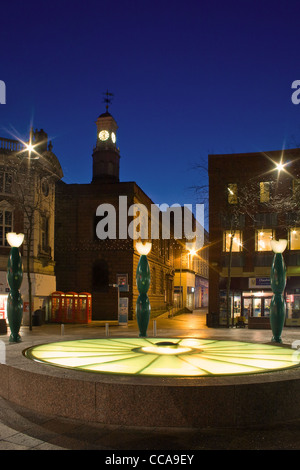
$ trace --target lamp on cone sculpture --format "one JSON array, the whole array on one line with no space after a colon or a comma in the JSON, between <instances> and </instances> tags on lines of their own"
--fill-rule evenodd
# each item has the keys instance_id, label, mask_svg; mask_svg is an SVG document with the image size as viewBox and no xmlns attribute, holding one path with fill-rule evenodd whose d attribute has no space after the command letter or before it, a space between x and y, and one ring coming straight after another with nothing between
<instances>
[{"instance_id":1,"label":"lamp on cone sculpture","mask_svg":"<svg viewBox=\"0 0 300 470\"><path fill-rule=\"evenodd\" d=\"M8 242L11 247L7 268L7 279L10 289L7 300L7 316L11 334L9 340L11 342L20 342L21 338L19 334L23 313L23 302L20 290L23 278L23 270L22 261L19 249L23 242L24 238L24 234L11 232L6 234L6 237Z\"/></svg>"},{"instance_id":2,"label":"lamp on cone sculpture","mask_svg":"<svg viewBox=\"0 0 300 470\"><path fill-rule=\"evenodd\" d=\"M286 268L282 253L286 248L287 244L287 240L281 238L279 241L271 240L271 247L274 253L270 276L271 286L273 293L273 295L270 306L270 322L273 335L272 342L282 343L281 335L285 319L285 309L286 307L284 297L283 295L286 283Z\"/></svg>"},{"instance_id":3,"label":"lamp on cone sculpture","mask_svg":"<svg viewBox=\"0 0 300 470\"><path fill-rule=\"evenodd\" d=\"M136 276L136 282L139 294L136 304L136 316L139 329L139 337L147 337L147 330L150 318L150 314L151 310L149 299L147 293L149 289L150 285L150 269L147 257L151 250L152 246L151 242L145 242L138 241L136 244L136 248L140 256L139 262L137 267Z\"/></svg>"}]
</instances>

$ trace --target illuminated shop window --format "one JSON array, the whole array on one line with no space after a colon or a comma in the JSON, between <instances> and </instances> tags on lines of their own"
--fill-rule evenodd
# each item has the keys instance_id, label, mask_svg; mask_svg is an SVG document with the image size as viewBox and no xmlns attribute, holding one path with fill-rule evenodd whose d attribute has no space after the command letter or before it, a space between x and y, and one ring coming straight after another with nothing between
<instances>
[{"instance_id":1,"label":"illuminated shop window","mask_svg":"<svg viewBox=\"0 0 300 470\"><path fill-rule=\"evenodd\" d=\"M240 231L234 231L236 232L229 231L225 231L223 235L223 251L229 252L230 250L231 240L232 242L232 252L240 252L242 249L242 235Z\"/></svg>"},{"instance_id":2,"label":"illuminated shop window","mask_svg":"<svg viewBox=\"0 0 300 470\"><path fill-rule=\"evenodd\" d=\"M293 250L300 250L300 228L295 228L291 230L290 231L290 249Z\"/></svg>"},{"instance_id":3,"label":"illuminated shop window","mask_svg":"<svg viewBox=\"0 0 300 470\"><path fill-rule=\"evenodd\" d=\"M270 198L270 183L268 182L260 182L260 201L261 203L268 202Z\"/></svg>"},{"instance_id":4,"label":"illuminated shop window","mask_svg":"<svg viewBox=\"0 0 300 470\"><path fill-rule=\"evenodd\" d=\"M272 251L271 245L270 243L273 237L273 230L271 229L265 229L261 230L257 230L256 233L256 245L255 247L256 251Z\"/></svg>"},{"instance_id":5,"label":"illuminated shop window","mask_svg":"<svg viewBox=\"0 0 300 470\"><path fill-rule=\"evenodd\" d=\"M228 195L228 203L231 204L237 204L238 200L237 195L237 184L233 184L231 183L227 185Z\"/></svg>"}]
</instances>

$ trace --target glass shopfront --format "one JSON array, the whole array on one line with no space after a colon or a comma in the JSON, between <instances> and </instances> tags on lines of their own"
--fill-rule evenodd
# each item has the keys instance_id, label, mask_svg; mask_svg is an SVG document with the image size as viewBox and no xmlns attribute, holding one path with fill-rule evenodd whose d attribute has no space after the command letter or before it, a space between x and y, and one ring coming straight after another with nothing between
<instances>
[{"instance_id":1,"label":"glass shopfront","mask_svg":"<svg viewBox=\"0 0 300 470\"><path fill-rule=\"evenodd\" d=\"M241 292L230 292L229 305L230 315L230 319L229 324L231 325L237 323L237 318L241 316ZM220 290L220 325L227 325L227 298L225 290Z\"/></svg>"},{"instance_id":2,"label":"glass shopfront","mask_svg":"<svg viewBox=\"0 0 300 470\"><path fill-rule=\"evenodd\" d=\"M230 312L230 325L235 325L239 317L242 317L243 321L247 324L249 317L269 317L270 313L270 305L273 294L272 291L265 291L255 292L251 291L235 292L231 291L229 304ZM227 308L226 291L221 289L220 294L220 325L226 325L227 321ZM299 321L300 319L300 310L299 312ZM300 302L300 294L299 296L299 304Z\"/></svg>"},{"instance_id":3,"label":"glass shopfront","mask_svg":"<svg viewBox=\"0 0 300 470\"><path fill-rule=\"evenodd\" d=\"M273 295L272 292L260 292L242 292L243 308L243 316L247 319L250 317L268 317L270 314L270 306L271 300Z\"/></svg>"},{"instance_id":4,"label":"glass shopfront","mask_svg":"<svg viewBox=\"0 0 300 470\"><path fill-rule=\"evenodd\" d=\"M286 323L285 321L286 326L300 326L300 294L287 294L286 297Z\"/></svg>"}]
</instances>

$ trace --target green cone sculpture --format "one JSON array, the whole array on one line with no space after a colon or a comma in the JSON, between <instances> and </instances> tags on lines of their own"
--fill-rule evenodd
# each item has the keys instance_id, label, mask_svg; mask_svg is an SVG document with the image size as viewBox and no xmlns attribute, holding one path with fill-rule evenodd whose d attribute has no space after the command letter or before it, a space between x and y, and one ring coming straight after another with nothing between
<instances>
[{"instance_id":1,"label":"green cone sculpture","mask_svg":"<svg viewBox=\"0 0 300 470\"><path fill-rule=\"evenodd\" d=\"M274 295L273 295L270 306L270 322L273 335L272 340L273 342L282 343L281 335L285 319L285 311L286 307L284 297L283 295L286 283L286 268L282 253L285 249L287 245L287 240L282 240L276 241L274 240L270 242L274 252L274 256L270 275L271 287Z\"/></svg>"},{"instance_id":2,"label":"green cone sculpture","mask_svg":"<svg viewBox=\"0 0 300 470\"><path fill-rule=\"evenodd\" d=\"M137 242L136 247L141 256L140 257L136 273L136 282L139 294L136 304L136 316L139 329L139 337L147 337L147 330L150 318L150 314L151 310L149 299L147 293L149 289L150 285L150 270L148 261L147 256L151 249L151 243L142 244L141 242Z\"/></svg>"},{"instance_id":3,"label":"green cone sculpture","mask_svg":"<svg viewBox=\"0 0 300 470\"><path fill-rule=\"evenodd\" d=\"M19 247L23 240L24 236L23 234L7 234L7 239L11 246L11 249L8 261L7 270L7 279L10 289L7 301L7 316L11 334L9 340L11 342L20 342L21 338L19 334L23 313L23 302L20 290L23 278L23 269L21 256L19 251ZM10 237L8 235L13 235L18 238Z\"/></svg>"}]
</instances>

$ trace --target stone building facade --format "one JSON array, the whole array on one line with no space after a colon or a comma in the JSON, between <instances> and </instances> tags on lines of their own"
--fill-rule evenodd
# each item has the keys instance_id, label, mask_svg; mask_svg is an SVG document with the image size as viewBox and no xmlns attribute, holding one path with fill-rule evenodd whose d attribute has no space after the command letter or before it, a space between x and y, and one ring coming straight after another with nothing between
<instances>
[{"instance_id":1,"label":"stone building facade","mask_svg":"<svg viewBox=\"0 0 300 470\"><path fill-rule=\"evenodd\" d=\"M63 177L62 169L56 156L52 151L52 144L48 140L47 134L42 130L30 130L30 137L27 143L12 139L0 138L0 318L5 317L5 310L8 287L6 277L7 264L10 248L6 241L6 232L25 233L24 242L21 248L24 273L21 289L24 305L23 324L27 325L31 323L29 303L31 296L31 313L40 308L44 308L45 314L47 316L49 294L56 290L56 282L54 266L54 225L55 203L55 183ZM32 145L32 150L29 150L28 144Z\"/></svg>"}]
</instances>

